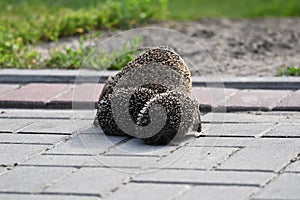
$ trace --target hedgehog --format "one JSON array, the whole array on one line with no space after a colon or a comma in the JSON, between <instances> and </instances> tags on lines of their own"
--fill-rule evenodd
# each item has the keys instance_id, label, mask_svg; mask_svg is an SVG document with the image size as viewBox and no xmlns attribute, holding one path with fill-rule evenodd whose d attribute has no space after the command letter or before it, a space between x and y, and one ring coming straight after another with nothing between
<instances>
[{"instance_id":1,"label":"hedgehog","mask_svg":"<svg viewBox=\"0 0 300 200\"><path fill-rule=\"evenodd\" d=\"M102 92L96 105L97 112L94 122L94 126L100 126L104 133L108 135L128 135L137 137L143 140L145 144L156 145L168 145L177 135L183 136L191 129L201 132L201 124L199 107L199 103L191 98L192 87L191 74L187 66L181 57L170 47L158 47L148 49L131 61L119 72L115 76L109 77L104 86Z\"/></svg>"}]
</instances>

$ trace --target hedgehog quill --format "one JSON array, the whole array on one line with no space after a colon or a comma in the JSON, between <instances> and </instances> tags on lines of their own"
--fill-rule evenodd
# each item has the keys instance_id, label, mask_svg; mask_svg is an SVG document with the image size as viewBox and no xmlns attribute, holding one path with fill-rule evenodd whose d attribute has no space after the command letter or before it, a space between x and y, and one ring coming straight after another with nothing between
<instances>
[{"instance_id":1,"label":"hedgehog quill","mask_svg":"<svg viewBox=\"0 0 300 200\"><path fill-rule=\"evenodd\" d=\"M199 107L199 103L195 100L191 99L192 87L191 73L183 60L172 48L166 47L153 48L148 49L139 55L125 66L122 70L113 77L109 77L105 84L96 106L97 112L93 125L100 126L104 133L108 135L130 135L142 139L146 144L155 145L167 145L177 136L183 136L190 130L201 132L201 124Z\"/></svg>"}]
</instances>

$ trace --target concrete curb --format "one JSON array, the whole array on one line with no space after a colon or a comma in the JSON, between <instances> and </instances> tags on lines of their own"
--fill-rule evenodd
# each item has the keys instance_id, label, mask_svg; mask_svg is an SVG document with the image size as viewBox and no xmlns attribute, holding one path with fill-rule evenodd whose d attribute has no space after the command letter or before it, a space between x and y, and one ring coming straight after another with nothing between
<instances>
[{"instance_id":1,"label":"concrete curb","mask_svg":"<svg viewBox=\"0 0 300 200\"><path fill-rule=\"evenodd\" d=\"M63 70L55 69L29 70L7 69L2 69L0 72L0 84L16 84L39 83L104 83L109 76L115 75L118 71L106 71L84 70ZM221 87L241 89L269 89L284 90L289 89L293 90L300 89L300 77L220 77L205 77L193 76L193 86L212 87Z\"/></svg>"}]
</instances>

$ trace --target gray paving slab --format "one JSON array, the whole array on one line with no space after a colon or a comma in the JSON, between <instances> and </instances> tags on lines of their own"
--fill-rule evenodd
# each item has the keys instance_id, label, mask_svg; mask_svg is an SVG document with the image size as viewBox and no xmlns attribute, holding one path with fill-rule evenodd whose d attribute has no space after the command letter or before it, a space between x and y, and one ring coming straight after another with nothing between
<instances>
[{"instance_id":1,"label":"gray paving slab","mask_svg":"<svg viewBox=\"0 0 300 200\"><path fill-rule=\"evenodd\" d=\"M253 197L253 199L287 199L285 200L291 199L295 200L296 199L300 199L300 192L299 188L300 182L300 174L290 173L286 173L282 174L274 180L264 188L258 194Z\"/></svg>"},{"instance_id":2,"label":"gray paving slab","mask_svg":"<svg viewBox=\"0 0 300 200\"><path fill-rule=\"evenodd\" d=\"M116 169L120 169L121 171L132 172L140 172L147 171L148 166L153 166L159 159L155 157L138 157L116 156L106 156L100 155L96 156L82 155L52 155L47 154L45 155L41 155L21 163L21 165L30 166L47 166L52 167L50 166L69 167L107 167Z\"/></svg>"},{"instance_id":3,"label":"gray paving slab","mask_svg":"<svg viewBox=\"0 0 300 200\"><path fill-rule=\"evenodd\" d=\"M232 153L237 150L239 149L237 148L207 147L200 147L186 146L188 147L183 147L178 150L177 150L165 157L156 164L159 166L164 166L168 168L193 169L210 169L219 162L223 161L225 159Z\"/></svg>"},{"instance_id":4,"label":"gray paving slab","mask_svg":"<svg viewBox=\"0 0 300 200\"><path fill-rule=\"evenodd\" d=\"M176 170L162 169L151 173L141 174L133 178L133 182L153 182L172 183L183 184L216 185L231 185L258 186L264 183L275 175L273 173L259 172L251 172L229 171L213 171L191 170Z\"/></svg>"},{"instance_id":5,"label":"gray paving slab","mask_svg":"<svg viewBox=\"0 0 300 200\"><path fill-rule=\"evenodd\" d=\"M210 147L244 147L260 139L258 138L244 138L226 137L201 137L194 139L190 144L190 146Z\"/></svg>"},{"instance_id":6,"label":"gray paving slab","mask_svg":"<svg viewBox=\"0 0 300 200\"><path fill-rule=\"evenodd\" d=\"M265 137L300 137L300 123L292 123L288 124L281 124L277 127L276 127L272 130L268 132L263 135Z\"/></svg>"},{"instance_id":7,"label":"gray paving slab","mask_svg":"<svg viewBox=\"0 0 300 200\"><path fill-rule=\"evenodd\" d=\"M255 170L267 170L278 171L288 164L291 159L295 158L300 151L300 146L276 145L272 145L274 146L269 145L269 146L246 147L242 149L227 160L218 167L218 169L232 169Z\"/></svg>"},{"instance_id":8,"label":"gray paving slab","mask_svg":"<svg viewBox=\"0 0 300 200\"><path fill-rule=\"evenodd\" d=\"M275 178L253 198L262 199L297 199L294 195L299 194L295 191L294 185L299 185L300 162L296 161L287 166L279 177L272 171L279 171L300 153L300 142L299 135L300 113L276 112L226 113L209 113L202 116L204 133L197 139L191 131L184 143L162 147L155 147L143 144L140 140L123 137L107 136L102 133L101 129L91 126L93 120L94 110L89 111L85 110L80 111L75 115L83 129L78 135L71 135L74 128L71 124L73 116L72 110L57 111L57 116L54 111L32 110L16 110L4 109L0 117L0 164L4 165L0 168L0 198L9 199L101 199L100 195L105 199L133 199L139 197L174 199L223 199L246 199L253 192L259 191L261 186L271 179ZM5 165L13 166L15 162L20 164L9 171ZM57 142L61 143L45 151L48 147ZM128 182L131 175L133 180L124 185L123 181ZM293 184L290 188L284 187L289 184ZM24 130L29 131L20 134ZM218 133L223 127L223 131Z\"/></svg>"},{"instance_id":9,"label":"gray paving slab","mask_svg":"<svg viewBox=\"0 0 300 200\"><path fill-rule=\"evenodd\" d=\"M279 146L290 146L290 147L294 146L296 147L300 145L300 140L297 138L268 138L270 137L264 138L265 137L259 138L247 138L227 137L200 137L198 138L197 138L191 142L190 146L195 146L206 147L204 146L213 147L219 147L217 146L224 147L258 147Z\"/></svg>"},{"instance_id":10,"label":"gray paving slab","mask_svg":"<svg viewBox=\"0 0 300 200\"><path fill-rule=\"evenodd\" d=\"M0 192L24 192L37 193L42 191L47 185L71 172L74 169L70 168L42 167L17 167L0 176Z\"/></svg>"},{"instance_id":11,"label":"gray paving slab","mask_svg":"<svg viewBox=\"0 0 300 200\"><path fill-rule=\"evenodd\" d=\"M77 156L71 155L51 155L45 154L47 155L40 155L30 159L26 161L21 163L21 165L30 166L47 166L72 167L76 166L77 167L90 166L92 165L90 164L94 162L96 158L94 156L80 155L75 155Z\"/></svg>"},{"instance_id":12,"label":"gray paving slab","mask_svg":"<svg viewBox=\"0 0 300 200\"><path fill-rule=\"evenodd\" d=\"M0 143L22 143L31 144L29 143L38 144L54 144L65 139L70 136L56 135L49 135L31 134L19 134L9 133L7 134L4 133L0 134Z\"/></svg>"},{"instance_id":13,"label":"gray paving slab","mask_svg":"<svg viewBox=\"0 0 300 200\"><path fill-rule=\"evenodd\" d=\"M0 132L4 133L6 132L8 133L15 132L34 123L35 123L35 120L31 119L0 119Z\"/></svg>"},{"instance_id":14,"label":"gray paving slab","mask_svg":"<svg viewBox=\"0 0 300 200\"><path fill-rule=\"evenodd\" d=\"M73 111L71 110L54 110L36 109L0 109L1 115L0 113L0 117L13 118L34 118L32 119L39 118L69 118L73 117Z\"/></svg>"},{"instance_id":15,"label":"gray paving slab","mask_svg":"<svg viewBox=\"0 0 300 200\"><path fill-rule=\"evenodd\" d=\"M120 142L125 139L127 139L125 137L111 136L107 136L103 134L79 134L77 135L66 142L61 144L50 150L46 153L65 154L97 154L105 152L109 148Z\"/></svg>"},{"instance_id":16,"label":"gray paving slab","mask_svg":"<svg viewBox=\"0 0 300 200\"><path fill-rule=\"evenodd\" d=\"M127 142L123 144L118 146L114 149L106 153L106 155L130 155L149 156L164 156L168 154L172 151L173 151L178 147L174 146L168 146L170 145L164 146L156 146L146 145L139 139L132 139Z\"/></svg>"},{"instance_id":17,"label":"gray paving slab","mask_svg":"<svg viewBox=\"0 0 300 200\"><path fill-rule=\"evenodd\" d=\"M182 185L160 184L140 184L130 183L123 187L122 187L115 192L114 192L104 199L110 200L114 200L119 199L117 200L142 199L152 200L163 199L172 199L177 196L189 189L189 186Z\"/></svg>"},{"instance_id":18,"label":"gray paving slab","mask_svg":"<svg viewBox=\"0 0 300 200\"><path fill-rule=\"evenodd\" d=\"M93 120L94 119L96 115L96 110L94 109L95 110L90 109L92 110L81 110L73 109L73 116L71 116L75 119L89 119Z\"/></svg>"},{"instance_id":19,"label":"gray paving slab","mask_svg":"<svg viewBox=\"0 0 300 200\"><path fill-rule=\"evenodd\" d=\"M19 132L39 133L45 133L64 134L70 134L74 133L83 128L86 127L92 126L92 121L90 120L76 120L78 121L70 120L64 120L54 119L42 120L38 119L40 120L35 120L35 122L31 125L19 130Z\"/></svg>"},{"instance_id":20,"label":"gray paving slab","mask_svg":"<svg viewBox=\"0 0 300 200\"><path fill-rule=\"evenodd\" d=\"M298 160L294 162L289 165L285 170L287 172L295 172L300 173L300 161Z\"/></svg>"},{"instance_id":21,"label":"gray paving slab","mask_svg":"<svg viewBox=\"0 0 300 200\"><path fill-rule=\"evenodd\" d=\"M266 123L258 125L254 124L250 123L252 124L204 124L203 126L204 132L203 130L202 135L208 136L212 136L216 137L221 136L231 136L238 137L236 136L243 137L258 137L264 134L267 131L276 125L272 123Z\"/></svg>"},{"instance_id":22,"label":"gray paving slab","mask_svg":"<svg viewBox=\"0 0 300 200\"><path fill-rule=\"evenodd\" d=\"M238 112L236 113L209 113L203 116L201 120L208 122L231 123L290 123L295 122L300 123L300 113L298 112Z\"/></svg>"},{"instance_id":23,"label":"gray paving slab","mask_svg":"<svg viewBox=\"0 0 300 200\"><path fill-rule=\"evenodd\" d=\"M99 194L102 196L104 196L111 191L121 186L124 181L128 181L130 175L126 173L118 171L114 169L108 168L82 168L68 176L59 181L55 184L52 185L45 190L47 192L57 192L80 193Z\"/></svg>"},{"instance_id":24,"label":"gray paving slab","mask_svg":"<svg viewBox=\"0 0 300 200\"><path fill-rule=\"evenodd\" d=\"M89 165L96 166L104 166L125 172L132 173L140 173L152 171L153 171L157 170L150 167L153 166L158 162L159 158L155 157L148 157L120 156L107 156L99 155L95 157L95 161L94 161Z\"/></svg>"},{"instance_id":25,"label":"gray paving slab","mask_svg":"<svg viewBox=\"0 0 300 200\"><path fill-rule=\"evenodd\" d=\"M76 196L67 194L65 195L60 194L62 195L48 194L49 195L41 194L0 194L0 199L11 200L42 200L40 199L47 200L71 200L69 199L76 200L97 200L101 199L99 197L87 196Z\"/></svg>"},{"instance_id":26,"label":"gray paving slab","mask_svg":"<svg viewBox=\"0 0 300 200\"><path fill-rule=\"evenodd\" d=\"M5 165L13 165L16 163L22 162L23 161L28 158L41 152L46 149L50 145L34 145L14 144L0 144L0 150L1 154L0 159L0 164Z\"/></svg>"},{"instance_id":27,"label":"gray paving slab","mask_svg":"<svg viewBox=\"0 0 300 200\"><path fill-rule=\"evenodd\" d=\"M196 186L174 199L177 200L192 200L205 199L226 200L236 200L247 199L250 195L253 192L257 190L257 188L250 187L230 186Z\"/></svg>"}]
</instances>

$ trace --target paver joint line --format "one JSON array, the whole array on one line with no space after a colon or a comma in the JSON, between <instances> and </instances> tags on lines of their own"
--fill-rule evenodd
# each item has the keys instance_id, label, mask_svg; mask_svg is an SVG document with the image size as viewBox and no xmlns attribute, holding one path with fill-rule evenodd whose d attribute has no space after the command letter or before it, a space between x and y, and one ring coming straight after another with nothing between
<instances>
[{"instance_id":1,"label":"paver joint line","mask_svg":"<svg viewBox=\"0 0 300 200\"><path fill-rule=\"evenodd\" d=\"M143 184L147 183L158 184L166 184L183 185L194 185L214 186L232 186L249 187L258 187L261 185L257 184L246 184L232 183L228 183L208 182L195 182L189 181L191 182L185 181L154 181L132 180L131 182L135 183L139 183Z\"/></svg>"}]
</instances>

